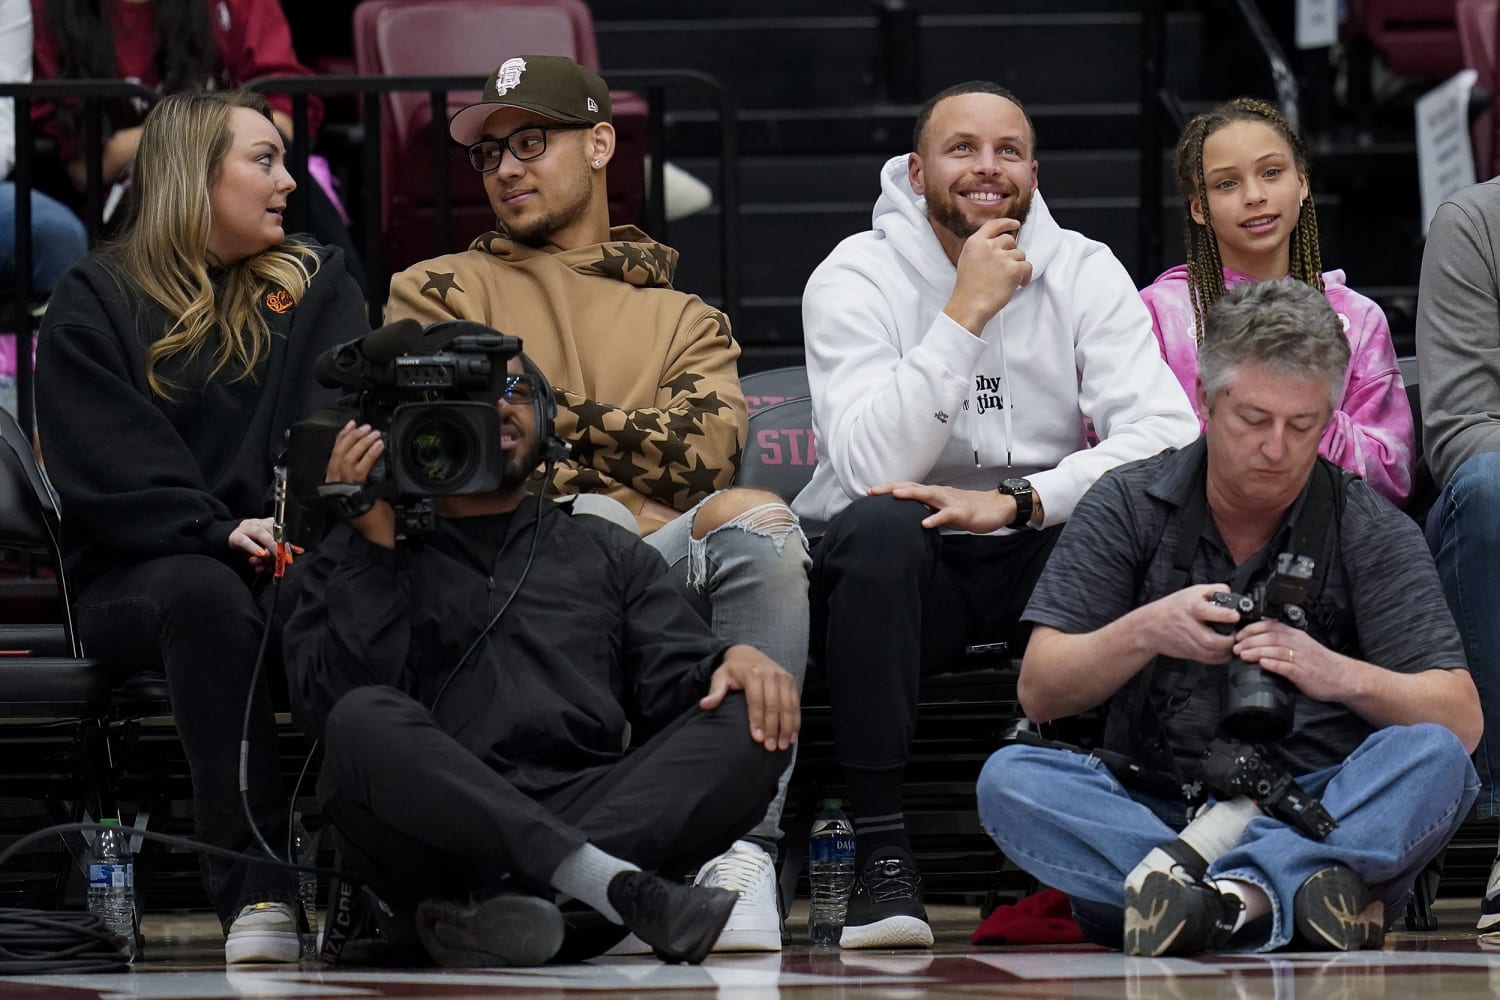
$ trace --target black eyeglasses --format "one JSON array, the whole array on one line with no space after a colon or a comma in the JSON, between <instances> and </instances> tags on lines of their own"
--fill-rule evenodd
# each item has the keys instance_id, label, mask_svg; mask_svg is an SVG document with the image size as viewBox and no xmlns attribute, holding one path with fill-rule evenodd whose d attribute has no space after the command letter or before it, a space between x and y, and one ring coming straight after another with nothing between
<instances>
[{"instance_id":1,"label":"black eyeglasses","mask_svg":"<svg viewBox=\"0 0 1500 1000\"><path fill-rule=\"evenodd\" d=\"M532 403L540 394L540 384L535 375L528 374L507 374L502 385L499 397L511 405L524 405Z\"/></svg>"},{"instance_id":2,"label":"black eyeglasses","mask_svg":"<svg viewBox=\"0 0 1500 1000\"><path fill-rule=\"evenodd\" d=\"M468 147L467 154L472 167L480 173L492 172L500 166L504 153L507 148L518 161L533 160L545 153L547 146L547 132L558 130L578 130L591 126L576 125L526 126L498 139L483 139Z\"/></svg>"}]
</instances>

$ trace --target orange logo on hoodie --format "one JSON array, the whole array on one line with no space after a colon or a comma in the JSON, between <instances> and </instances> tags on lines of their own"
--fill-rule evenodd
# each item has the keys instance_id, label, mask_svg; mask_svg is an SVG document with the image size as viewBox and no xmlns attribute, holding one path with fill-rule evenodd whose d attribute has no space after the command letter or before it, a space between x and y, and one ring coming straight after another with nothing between
<instances>
[{"instance_id":1,"label":"orange logo on hoodie","mask_svg":"<svg viewBox=\"0 0 1500 1000\"><path fill-rule=\"evenodd\" d=\"M289 291L283 289L268 293L266 300L267 307L277 314L283 314L291 309L296 304Z\"/></svg>"}]
</instances>

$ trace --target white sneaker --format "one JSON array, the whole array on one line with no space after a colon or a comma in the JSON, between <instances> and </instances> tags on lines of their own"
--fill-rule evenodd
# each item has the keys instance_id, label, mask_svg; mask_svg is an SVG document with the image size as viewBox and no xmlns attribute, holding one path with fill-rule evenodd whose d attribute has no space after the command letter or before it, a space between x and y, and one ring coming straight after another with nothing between
<instances>
[{"instance_id":1,"label":"white sneaker","mask_svg":"<svg viewBox=\"0 0 1500 1000\"><path fill-rule=\"evenodd\" d=\"M225 946L226 963L230 965L246 963L297 963L300 956L300 942L295 911L291 903L284 902L261 902L245 906L231 924Z\"/></svg>"},{"instance_id":2,"label":"white sneaker","mask_svg":"<svg viewBox=\"0 0 1500 1000\"><path fill-rule=\"evenodd\" d=\"M739 951L779 952L782 948L778 890L774 862L764 850L755 844L741 840L734 843L730 850L702 866L695 879L695 884L734 890L740 892L728 922L712 949L716 952Z\"/></svg>"}]
</instances>

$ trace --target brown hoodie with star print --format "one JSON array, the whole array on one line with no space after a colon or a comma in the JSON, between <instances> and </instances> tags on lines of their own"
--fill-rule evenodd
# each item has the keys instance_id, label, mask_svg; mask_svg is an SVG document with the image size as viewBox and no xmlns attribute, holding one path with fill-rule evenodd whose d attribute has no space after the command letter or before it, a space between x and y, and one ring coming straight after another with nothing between
<instances>
[{"instance_id":1,"label":"brown hoodie with star print","mask_svg":"<svg viewBox=\"0 0 1500 1000\"><path fill-rule=\"evenodd\" d=\"M648 496L682 512L733 480L747 432L747 413L737 374L738 349L727 317L695 296L671 288L678 252L653 240L636 227L612 228L609 241L566 251L522 245L495 231L479 237L467 251L417 263L393 278L385 322L409 317L425 323L454 318L476 320L523 339L526 352L545 372L558 396L557 432L572 446L571 458L557 467L550 489L561 494L606 493L635 512L645 533L661 523L639 515Z\"/></svg>"}]
</instances>

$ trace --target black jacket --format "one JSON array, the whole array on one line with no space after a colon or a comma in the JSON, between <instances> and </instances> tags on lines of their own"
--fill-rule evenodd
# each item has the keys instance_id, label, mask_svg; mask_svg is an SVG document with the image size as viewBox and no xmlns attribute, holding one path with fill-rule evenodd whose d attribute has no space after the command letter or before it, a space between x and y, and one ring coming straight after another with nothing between
<instances>
[{"instance_id":1,"label":"black jacket","mask_svg":"<svg viewBox=\"0 0 1500 1000\"><path fill-rule=\"evenodd\" d=\"M426 542L390 550L366 542L348 523L339 523L315 550L298 559L288 580L296 591L296 607L284 631L284 649L296 720L310 734L322 737L327 717L343 694L362 685L389 685L430 707L451 675L434 715L439 726L523 792L555 788L582 770L619 761L631 736L647 735L696 705L726 649L667 580L662 557L639 539L608 521L543 501L534 561L526 568L538 519L536 499L529 498L512 515L438 520L439 527ZM523 584L486 643L455 673L454 666L526 573Z\"/></svg>"},{"instance_id":2,"label":"black jacket","mask_svg":"<svg viewBox=\"0 0 1500 1000\"><path fill-rule=\"evenodd\" d=\"M243 559L231 557L227 542L233 527L243 518L269 516L273 466L288 426L317 407L333 403L338 393L318 386L312 376L313 360L327 348L369 332L360 289L346 273L341 251L315 247L322 262L300 303L279 313L263 300L261 308L273 331L271 347L252 377L235 381L232 370L210 380L212 349L191 360L179 356L159 369L177 385L168 400L153 395L146 381L146 351L165 334L167 313L118 276L97 253L70 269L54 291L39 337L37 375L38 426L48 472L62 499L64 557L78 587L121 560L180 554L207 554L243 566Z\"/></svg>"}]
</instances>

